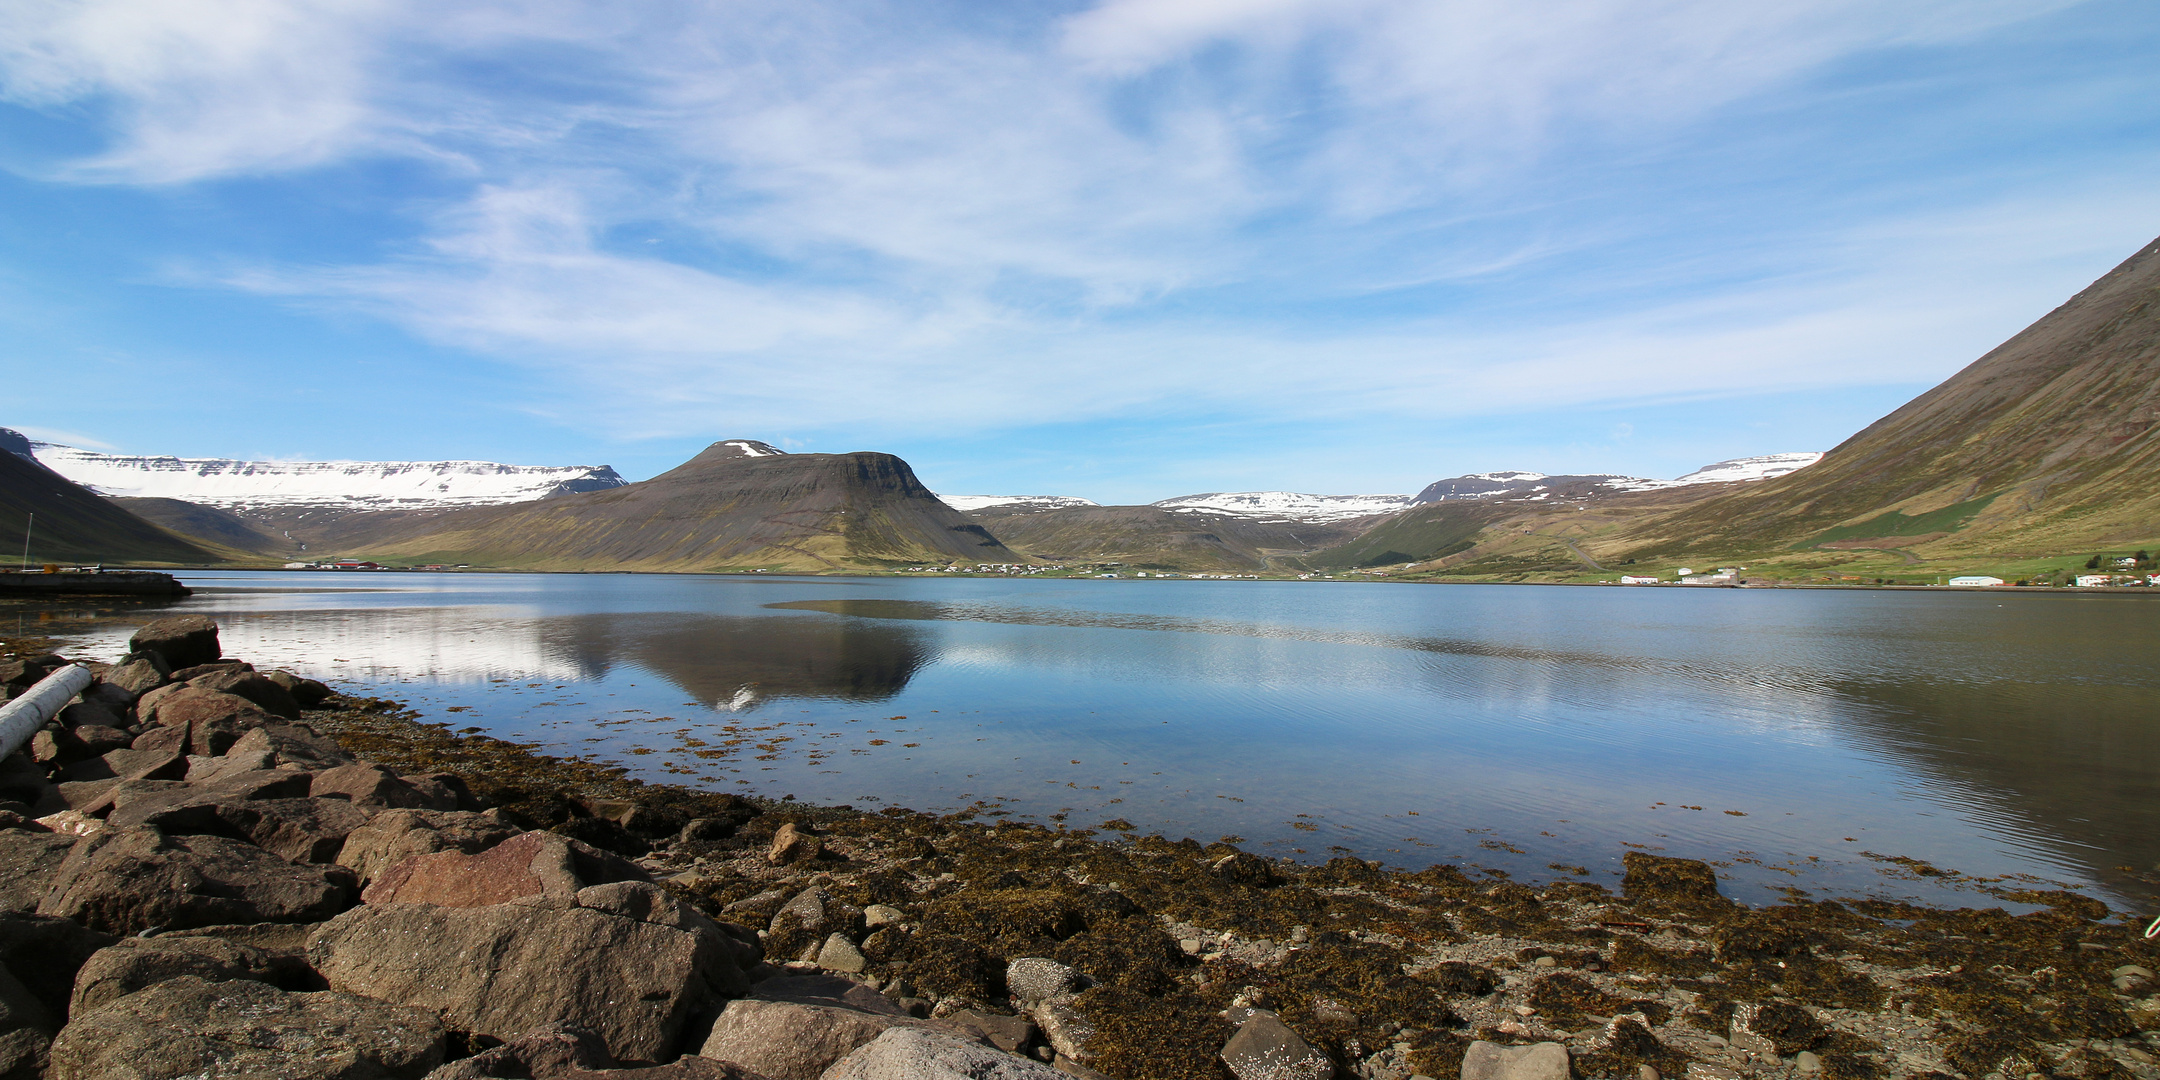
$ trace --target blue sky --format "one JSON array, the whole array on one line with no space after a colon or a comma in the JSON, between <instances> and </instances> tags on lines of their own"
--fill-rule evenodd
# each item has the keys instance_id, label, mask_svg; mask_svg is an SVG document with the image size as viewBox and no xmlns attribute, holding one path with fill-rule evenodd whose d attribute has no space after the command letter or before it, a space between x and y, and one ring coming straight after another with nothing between
<instances>
[{"instance_id":1,"label":"blue sky","mask_svg":"<svg viewBox=\"0 0 2160 1080\"><path fill-rule=\"evenodd\" d=\"M0 12L0 366L11 392L1 424L76 445L188 456L604 462L642 479L721 437L754 437L802 451L891 450L948 493L1068 493L1116 503L1210 490L1411 491L1437 477L1504 468L1674 476L1718 458L1827 447L1974 359L2160 233L2160 9L2147 2L1446 3L1439 0L1104 0L1098 3L659 2L318 0L14 0Z\"/></svg>"}]
</instances>

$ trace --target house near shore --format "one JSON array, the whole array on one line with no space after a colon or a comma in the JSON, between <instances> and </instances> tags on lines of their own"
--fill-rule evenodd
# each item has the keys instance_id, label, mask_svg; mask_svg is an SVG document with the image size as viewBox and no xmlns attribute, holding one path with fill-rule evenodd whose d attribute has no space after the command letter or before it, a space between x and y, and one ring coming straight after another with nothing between
<instances>
[{"instance_id":1,"label":"house near shore","mask_svg":"<svg viewBox=\"0 0 2160 1080\"><path fill-rule=\"evenodd\" d=\"M1997 577L1982 575L1967 575L1950 578L1947 584L1951 586L1964 587L2002 586L2006 584L2004 579Z\"/></svg>"},{"instance_id":2,"label":"house near shore","mask_svg":"<svg viewBox=\"0 0 2160 1080\"><path fill-rule=\"evenodd\" d=\"M2115 584L2115 576L2110 574L2086 574L2075 577L2075 586L2080 587L2106 587Z\"/></svg>"},{"instance_id":3,"label":"house near shore","mask_svg":"<svg viewBox=\"0 0 2160 1080\"><path fill-rule=\"evenodd\" d=\"M1661 579L1655 576L1623 575L1619 580L1620 584L1627 585L1660 584Z\"/></svg>"}]
</instances>

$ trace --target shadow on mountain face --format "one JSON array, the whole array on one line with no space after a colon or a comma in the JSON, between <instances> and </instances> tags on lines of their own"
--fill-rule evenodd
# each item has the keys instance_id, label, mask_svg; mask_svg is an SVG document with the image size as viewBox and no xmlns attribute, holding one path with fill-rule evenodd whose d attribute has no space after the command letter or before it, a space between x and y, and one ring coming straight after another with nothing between
<instances>
[{"instance_id":1,"label":"shadow on mountain face","mask_svg":"<svg viewBox=\"0 0 2160 1080\"><path fill-rule=\"evenodd\" d=\"M620 663L634 664L666 678L699 703L721 708L745 708L756 702L785 697L878 701L896 696L932 657L925 632L913 627L884 625L851 620L797 619L668 613L577 615L541 620L538 632L546 651L597 675Z\"/></svg>"}]
</instances>

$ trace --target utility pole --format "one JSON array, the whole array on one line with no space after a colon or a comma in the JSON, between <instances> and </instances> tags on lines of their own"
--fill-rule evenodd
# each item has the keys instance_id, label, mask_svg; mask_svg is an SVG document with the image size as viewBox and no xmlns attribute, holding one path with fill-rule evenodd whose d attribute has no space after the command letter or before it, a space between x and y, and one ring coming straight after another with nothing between
<instances>
[{"instance_id":1,"label":"utility pole","mask_svg":"<svg viewBox=\"0 0 2160 1080\"><path fill-rule=\"evenodd\" d=\"M34 512L28 514L28 520L26 524L25 539L21 567L22 572L27 573L28 556L31 542L31 538L34 527Z\"/></svg>"}]
</instances>

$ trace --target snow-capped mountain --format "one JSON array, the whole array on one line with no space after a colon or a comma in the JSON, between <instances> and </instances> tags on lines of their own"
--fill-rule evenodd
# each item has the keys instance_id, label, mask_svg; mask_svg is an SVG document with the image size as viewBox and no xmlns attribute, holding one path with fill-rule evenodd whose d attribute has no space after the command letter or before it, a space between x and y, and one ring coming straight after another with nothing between
<instances>
[{"instance_id":1,"label":"snow-capped mountain","mask_svg":"<svg viewBox=\"0 0 2160 1080\"><path fill-rule=\"evenodd\" d=\"M1219 513L1273 520L1324 522L1394 512L1412 505L1414 497L1394 494L1328 495L1274 491L1260 492L1204 493L1157 501L1151 505L1177 512Z\"/></svg>"},{"instance_id":2,"label":"snow-capped mountain","mask_svg":"<svg viewBox=\"0 0 2160 1080\"><path fill-rule=\"evenodd\" d=\"M1824 456L1819 452L1793 452L1726 460L1711 464L1676 479L1666 480L1611 474L1554 475L1515 471L1474 474L1437 481L1423 489L1414 501L1424 503L1469 499L1514 498L1583 498L1606 492L1627 492L1665 489L1711 483L1762 480L1782 475L1813 464Z\"/></svg>"},{"instance_id":3,"label":"snow-capped mountain","mask_svg":"<svg viewBox=\"0 0 2160 1080\"><path fill-rule=\"evenodd\" d=\"M1096 506L1101 504L1083 498L1060 496L1039 496L949 495L939 494L938 498L952 508L963 513L994 507L1008 507L1023 511L1038 511L1080 506Z\"/></svg>"},{"instance_id":4,"label":"snow-capped mountain","mask_svg":"<svg viewBox=\"0 0 2160 1080\"><path fill-rule=\"evenodd\" d=\"M61 475L108 496L176 499L234 510L307 507L347 510L430 509L512 503L622 486L627 482L609 466L523 466L473 461L401 462L325 461L253 461L103 454L58 444L30 442L34 459Z\"/></svg>"},{"instance_id":5,"label":"snow-capped mountain","mask_svg":"<svg viewBox=\"0 0 2160 1080\"><path fill-rule=\"evenodd\" d=\"M1688 486L1696 484L1763 480L1786 474L1816 463L1824 456L1823 452L1789 452L1727 460L1707 465L1694 472L1672 480L1629 480L1612 486L1617 490L1641 490Z\"/></svg>"}]
</instances>

